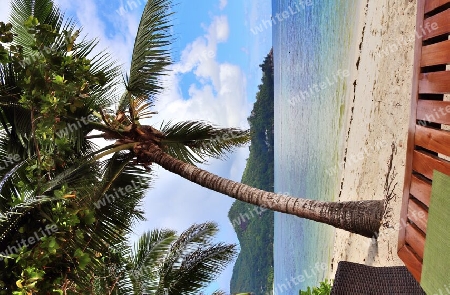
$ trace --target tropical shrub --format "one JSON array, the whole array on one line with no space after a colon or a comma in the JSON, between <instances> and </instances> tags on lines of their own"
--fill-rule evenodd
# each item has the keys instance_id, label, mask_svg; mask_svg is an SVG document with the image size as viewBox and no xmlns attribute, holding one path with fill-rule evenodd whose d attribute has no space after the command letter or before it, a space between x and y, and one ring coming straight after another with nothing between
<instances>
[{"instance_id":1,"label":"tropical shrub","mask_svg":"<svg viewBox=\"0 0 450 295\"><path fill-rule=\"evenodd\" d=\"M332 285L332 281L328 281L326 278L324 281L320 282L320 283L319 287L313 287L311 290L311 287L307 287L307 290L305 291L300 290L299 293L299 295L329 295L331 292Z\"/></svg>"}]
</instances>

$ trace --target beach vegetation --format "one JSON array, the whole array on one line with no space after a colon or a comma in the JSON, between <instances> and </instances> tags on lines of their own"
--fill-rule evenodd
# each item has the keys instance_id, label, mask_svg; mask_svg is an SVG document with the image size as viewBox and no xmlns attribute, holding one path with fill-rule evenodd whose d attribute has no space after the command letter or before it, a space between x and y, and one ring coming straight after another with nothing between
<instances>
[{"instance_id":1,"label":"beach vegetation","mask_svg":"<svg viewBox=\"0 0 450 295\"><path fill-rule=\"evenodd\" d=\"M307 290L305 291L300 290L299 293L299 295L330 295L332 287L332 282L326 279L323 281L319 283L321 284L317 287L310 288L312 287L307 287Z\"/></svg>"}]
</instances>

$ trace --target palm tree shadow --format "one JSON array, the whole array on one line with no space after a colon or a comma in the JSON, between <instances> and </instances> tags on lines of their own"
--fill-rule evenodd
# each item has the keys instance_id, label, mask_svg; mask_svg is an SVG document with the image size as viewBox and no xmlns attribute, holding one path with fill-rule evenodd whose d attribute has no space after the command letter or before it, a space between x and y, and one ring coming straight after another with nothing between
<instances>
[{"instance_id":1,"label":"palm tree shadow","mask_svg":"<svg viewBox=\"0 0 450 295\"><path fill-rule=\"evenodd\" d=\"M382 228L391 228L390 223L392 222L393 214L393 210L391 202L396 200L397 195L394 191L397 185L397 182L393 183L398 173L395 170L395 166L393 166L393 159L397 152L396 144L393 141L391 145L392 152L387 163L388 167L387 168L388 170L385 176L384 192L385 196L384 201L384 211L382 223ZM373 237L368 250L367 256L365 260L365 264L371 266L374 264L375 260L378 255L379 251L378 239L379 235Z\"/></svg>"},{"instance_id":2,"label":"palm tree shadow","mask_svg":"<svg viewBox=\"0 0 450 295\"><path fill-rule=\"evenodd\" d=\"M393 160L394 156L397 152L397 149L394 141L391 145L392 152L389 159L387 163L388 167L387 166L388 170L385 176L384 192L385 196L384 201L384 213L383 217L382 226L386 227L386 228L390 227L390 221L392 221L393 213L393 209L391 205L391 201L396 201L397 195L394 191L398 183L394 181L397 175L396 168L393 164Z\"/></svg>"},{"instance_id":3,"label":"palm tree shadow","mask_svg":"<svg viewBox=\"0 0 450 295\"><path fill-rule=\"evenodd\" d=\"M369 266L371 266L374 264L375 260L375 259L378 255L378 249L379 251L378 244L378 240L374 238L373 238L369 248L368 251L367 256L365 259L365 264Z\"/></svg>"}]
</instances>

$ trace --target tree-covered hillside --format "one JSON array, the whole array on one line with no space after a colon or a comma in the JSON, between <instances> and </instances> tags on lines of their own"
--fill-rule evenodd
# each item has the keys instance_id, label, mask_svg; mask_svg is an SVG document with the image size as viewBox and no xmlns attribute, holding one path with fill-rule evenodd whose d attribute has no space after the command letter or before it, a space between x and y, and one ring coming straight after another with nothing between
<instances>
[{"instance_id":1,"label":"tree-covered hillside","mask_svg":"<svg viewBox=\"0 0 450 295\"><path fill-rule=\"evenodd\" d=\"M230 287L231 293L251 292L256 295L261 294L268 295L272 288L273 278L273 212L235 200L228 214L239 239L241 250L234 267ZM262 83L259 88L251 115L248 119L252 135L250 153L242 179L243 183L268 191L273 191L274 173L274 134L273 130L274 124L274 106L273 55L271 51L260 66L263 72Z\"/></svg>"}]
</instances>

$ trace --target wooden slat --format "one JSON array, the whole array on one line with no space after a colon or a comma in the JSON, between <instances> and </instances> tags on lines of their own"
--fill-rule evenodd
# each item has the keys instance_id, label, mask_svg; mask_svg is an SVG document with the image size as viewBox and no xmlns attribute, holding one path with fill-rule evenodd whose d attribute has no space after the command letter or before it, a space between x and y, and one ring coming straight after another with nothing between
<instances>
[{"instance_id":1,"label":"wooden slat","mask_svg":"<svg viewBox=\"0 0 450 295\"><path fill-rule=\"evenodd\" d=\"M424 40L444 34L448 34L450 31L450 9L448 9L435 15L423 21L423 26L417 27L417 33L421 35Z\"/></svg>"},{"instance_id":2,"label":"wooden slat","mask_svg":"<svg viewBox=\"0 0 450 295\"><path fill-rule=\"evenodd\" d=\"M419 260L415 255L410 247L406 245L405 245L399 249L398 254L398 255L405 264L405 265L410 272L417 281L420 282L421 278L422 266L422 261Z\"/></svg>"},{"instance_id":3,"label":"wooden slat","mask_svg":"<svg viewBox=\"0 0 450 295\"><path fill-rule=\"evenodd\" d=\"M412 159L415 146L414 143L414 136L416 125L416 113L418 105L418 77L421 71L420 62L422 50L422 40L416 36L414 48L414 57L411 95L410 114L410 119L408 129L407 148L405 166L405 174L403 188L402 205L400 215L400 222L405 222L407 219L407 208L410 195L410 190L412 171ZM423 25L425 0L417 0L416 27L419 27L422 23ZM399 229L399 233L397 249L401 249L405 244L405 228L403 227ZM450 114L449 117L448 115L450 122Z\"/></svg>"},{"instance_id":4,"label":"wooden slat","mask_svg":"<svg viewBox=\"0 0 450 295\"><path fill-rule=\"evenodd\" d=\"M420 206L418 202L413 199L410 199L408 205L408 220L415 224L416 226L426 234L427 225L428 217L428 213L425 209Z\"/></svg>"},{"instance_id":5,"label":"wooden slat","mask_svg":"<svg viewBox=\"0 0 450 295\"><path fill-rule=\"evenodd\" d=\"M425 3L425 13L428 13L433 10L439 7L448 3L450 3L450 0L426 0Z\"/></svg>"},{"instance_id":6,"label":"wooden slat","mask_svg":"<svg viewBox=\"0 0 450 295\"><path fill-rule=\"evenodd\" d=\"M450 124L450 101L443 101L423 100L419 100L417 104L417 108L416 119L428 122L433 122L441 124Z\"/></svg>"},{"instance_id":7,"label":"wooden slat","mask_svg":"<svg viewBox=\"0 0 450 295\"><path fill-rule=\"evenodd\" d=\"M423 73L419 75L419 93L423 94L427 93L428 94L443 94L450 93L450 71L438 71L440 72L435 72Z\"/></svg>"},{"instance_id":8,"label":"wooden slat","mask_svg":"<svg viewBox=\"0 0 450 295\"><path fill-rule=\"evenodd\" d=\"M435 65L448 64L450 63L450 40L445 41L422 47L421 65L422 67Z\"/></svg>"},{"instance_id":9,"label":"wooden slat","mask_svg":"<svg viewBox=\"0 0 450 295\"><path fill-rule=\"evenodd\" d=\"M428 207L429 207L431 195L431 188L432 188L430 183L417 177L418 176L413 175L411 179L410 195L411 194L412 195Z\"/></svg>"},{"instance_id":10,"label":"wooden slat","mask_svg":"<svg viewBox=\"0 0 450 295\"><path fill-rule=\"evenodd\" d=\"M410 224L408 224L406 228L406 241L410 246L415 253L419 256L419 258L423 260L423 257L425 245L425 237L423 233Z\"/></svg>"},{"instance_id":11,"label":"wooden slat","mask_svg":"<svg viewBox=\"0 0 450 295\"><path fill-rule=\"evenodd\" d=\"M433 175L433 170L437 170L445 174L450 175L450 162L439 158L435 156L423 153L424 152L414 151L413 158L413 170L421 174L430 179L432 179Z\"/></svg>"},{"instance_id":12,"label":"wooden slat","mask_svg":"<svg viewBox=\"0 0 450 295\"><path fill-rule=\"evenodd\" d=\"M448 131L437 129L424 127L419 125L416 127L415 140L415 144L429 150L448 156L450 156L450 132Z\"/></svg>"}]
</instances>

